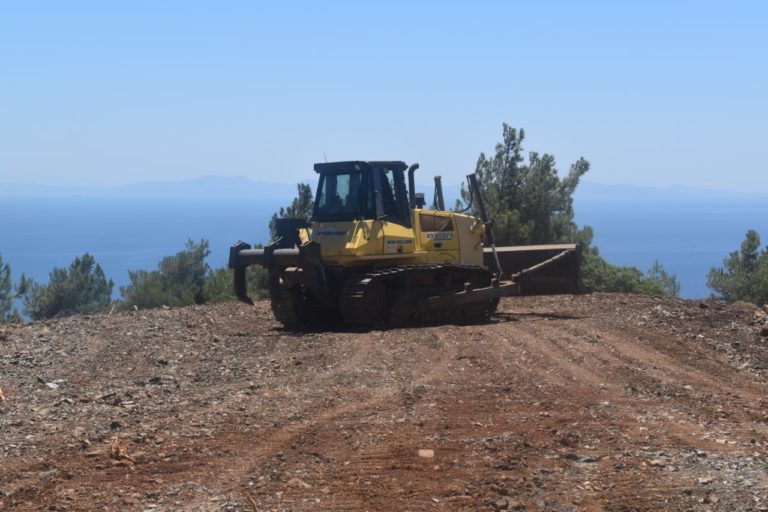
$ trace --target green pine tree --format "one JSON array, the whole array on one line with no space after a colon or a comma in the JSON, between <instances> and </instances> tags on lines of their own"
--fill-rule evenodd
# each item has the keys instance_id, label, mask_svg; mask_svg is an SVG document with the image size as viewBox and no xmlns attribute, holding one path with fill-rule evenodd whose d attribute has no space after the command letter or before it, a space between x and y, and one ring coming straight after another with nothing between
<instances>
[{"instance_id":1,"label":"green pine tree","mask_svg":"<svg viewBox=\"0 0 768 512\"><path fill-rule=\"evenodd\" d=\"M141 270L129 272L130 283L126 286L120 288L124 303L129 306L134 306L142 308L152 308L162 306L181 306L195 304L200 304L206 301L204 286L209 267L205 260L210 253L208 240L202 240L198 243L188 239L185 249L173 255L163 258L158 265L158 269L151 271Z\"/></svg>"},{"instance_id":2,"label":"green pine tree","mask_svg":"<svg viewBox=\"0 0 768 512\"><path fill-rule=\"evenodd\" d=\"M276 222L278 218L286 218L309 219L313 211L314 203L312 191L310 185L300 182L297 186L297 195L288 207L281 207L279 211L273 214L269 224L270 233L273 238L276 236Z\"/></svg>"},{"instance_id":3,"label":"green pine tree","mask_svg":"<svg viewBox=\"0 0 768 512\"><path fill-rule=\"evenodd\" d=\"M2 255L0 255L0 323L15 321L19 319L19 315L14 306L14 300L16 297L14 290L10 266L2 261Z\"/></svg>"},{"instance_id":4,"label":"green pine tree","mask_svg":"<svg viewBox=\"0 0 768 512\"><path fill-rule=\"evenodd\" d=\"M490 158L481 152L475 168L489 217L493 220L493 232L496 242L501 245L522 245L573 241L578 228L573 220L574 215L572 198L580 179L589 169L590 163L582 158L572 164L566 177L560 179L553 155L530 152L527 164L523 155L524 130L517 130L504 123L503 128L503 140L495 146L495 154ZM468 191L462 187L462 197L466 202L470 200ZM473 213L477 214L477 205L474 205Z\"/></svg>"},{"instance_id":5,"label":"green pine tree","mask_svg":"<svg viewBox=\"0 0 768 512\"><path fill-rule=\"evenodd\" d=\"M49 275L49 280L47 284L39 284L30 279L23 277L19 286L19 294L23 295L25 312L34 320L44 319L81 313L91 313L108 309L112 303L111 296L114 284L111 279L107 279L101 267L92 255L85 253L82 257L76 257L68 268L54 268Z\"/></svg>"},{"instance_id":6,"label":"green pine tree","mask_svg":"<svg viewBox=\"0 0 768 512\"><path fill-rule=\"evenodd\" d=\"M707 285L728 302L746 301L761 305L768 303L768 246L760 250L761 242L759 234L753 230L749 230L746 234L745 239L741 244L739 251L731 252L723 263L725 267L711 267L707 277Z\"/></svg>"},{"instance_id":7,"label":"green pine tree","mask_svg":"<svg viewBox=\"0 0 768 512\"><path fill-rule=\"evenodd\" d=\"M567 175L560 179L553 155L530 152L526 161L523 150L524 132L503 124L502 141L496 145L494 155L490 158L481 153L476 165L476 172L488 215L492 222L494 237L498 245L519 245L581 242L584 255L582 273L584 283L591 289L597 291L640 293L651 295L678 295L680 288L675 276L668 274L657 261L646 274L635 267L615 266L605 261L600 255L597 247L592 246L593 231L588 225L579 230L574 220L573 195L581 178L590 168L589 162L582 157L572 164ZM468 191L462 187L462 197L467 204L470 200ZM472 214L479 215L477 204L473 203ZM456 209L461 211L462 205L458 202Z\"/></svg>"}]
</instances>

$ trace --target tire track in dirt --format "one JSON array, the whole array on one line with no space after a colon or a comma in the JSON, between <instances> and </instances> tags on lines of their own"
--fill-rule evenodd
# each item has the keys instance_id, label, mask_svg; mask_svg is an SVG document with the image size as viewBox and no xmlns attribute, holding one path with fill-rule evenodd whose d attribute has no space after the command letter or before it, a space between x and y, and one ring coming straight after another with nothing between
<instances>
[{"instance_id":1,"label":"tire track in dirt","mask_svg":"<svg viewBox=\"0 0 768 512\"><path fill-rule=\"evenodd\" d=\"M626 332L619 333L612 329L593 330L570 324L565 327L548 325L531 335L522 338L532 349L537 348L580 383L588 382L593 387L605 382L626 386L634 381L650 379L664 386L671 386L688 393L692 388L697 393L727 395L745 402L757 402L766 395L768 388L765 384L745 381L737 370L722 372L729 366L717 363L716 354L710 351L700 353L696 360L688 360L668 354L664 349L669 346L671 340L662 338L652 346L648 342L641 345L626 340L633 335ZM586 335L596 340L590 343L580 339ZM718 370L718 379L711 379L714 370ZM595 372L599 369L610 370L600 375Z\"/></svg>"},{"instance_id":2,"label":"tire track in dirt","mask_svg":"<svg viewBox=\"0 0 768 512\"><path fill-rule=\"evenodd\" d=\"M222 489L239 492L247 489L244 482L251 475L258 475L262 465L279 453L290 450L295 441L314 432L337 429L341 421L354 422L366 411L384 409L388 407L397 408L402 388L395 383L383 388L356 390L339 405L327 407L322 404L312 404L300 412L300 416L308 419L293 421L289 418L274 418L278 426L265 431L244 430L235 425L223 426L208 439L177 444L177 451L185 453L186 463L170 462L156 462L146 471L150 474L164 474L176 480L195 478L196 474L203 472L216 475L213 481ZM430 365L411 368L407 377L415 385L429 384L443 377L446 370L445 362L454 359L458 349L455 345L446 347L438 345L431 347L425 347L420 356L411 356L415 363L429 360ZM352 350L343 357L341 363L330 373L320 376L316 385L330 387L326 384L387 353L387 347L380 344L355 343ZM372 459L361 456L359 463L354 466L356 472L362 474L372 469ZM353 499L348 502L339 501L334 505L357 510L365 502ZM99 485L107 485L112 478L102 475ZM230 454L211 459L210 453ZM120 475L115 475L114 483L120 486ZM417 374L416 369L429 368L422 374ZM201 453L201 446L205 446L205 453ZM281 400L289 402L288 395Z\"/></svg>"},{"instance_id":3,"label":"tire track in dirt","mask_svg":"<svg viewBox=\"0 0 768 512\"><path fill-rule=\"evenodd\" d=\"M375 390L366 397L357 396L343 404L326 411L313 415L313 419L298 425L289 425L265 439L259 440L259 447L247 453L236 471L241 481L249 475L257 474L264 464L277 453L287 449L298 439L313 434L323 436L346 428L357 431L357 441L351 445L354 464L351 459L332 473L336 481L360 483L360 477L381 471L381 458L375 449L370 449L361 442L361 432L354 424L365 425L359 420L367 413L389 408L396 411L401 405L399 399L403 392L402 386L390 385ZM404 378L414 386L426 385L444 378L450 371L446 363L455 359L458 349L456 345L439 344L440 334L432 331L426 346L417 343L416 348L421 350L409 357L417 365L406 370ZM334 377L365 365L385 354L392 352L391 348L380 344L358 343L349 357L345 358ZM337 496L332 505L337 510L358 510L370 504L370 497L355 492ZM328 442L322 449L324 458L337 459L333 444ZM422 374L417 371L427 368Z\"/></svg>"},{"instance_id":4,"label":"tire track in dirt","mask_svg":"<svg viewBox=\"0 0 768 512\"><path fill-rule=\"evenodd\" d=\"M542 322L547 326L542 329L541 322L526 324L524 329L513 326L505 334L508 338L524 345L526 353L537 353L538 364L526 368L529 374L538 372L538 377L558 386L561 397L570 397L583 406L585 402L618 404L619 408L612 411L611 418L614 423L623 421L626 428L631 425L638 426L635 415L650 408L663 408L665 404L657 402L641 401L613 391L620 384L625 384L641 377L667 383L671 381L681 387L680 379L670 378L677 373L682 375L682 381L692 382L710 392L714 390L724 394L739 394L744 399L755 399L758 395L751 390L762 386L757 385L745 393L743 389L733 388L731 384L719 381L711 382L710 375L698 368L684 363L676 364L669 356L653 347L638 347L624 338L620 338L605 330L599 331L599 343L589 343L579 338L580 332L571 325L566 328L553 322ZM666 423L661 434L671 442L699 446L705 445L709 449L723 454L744 453L742 448L716 445L713 441L704 444L701 440L704 432L695 417ZM633 498L638 499L637 492L638 486L672 491L681 487L673 480L655 478L645 483L639 482L636 474L616 478L615 496L627 497L629 491L622 491L622 484L634 489ZM620 369L624 371L597 375L601 368ZM558 378L551 377L553 366L558 368L562 375ZM642 372L642 368L652 368L652 372ZM606 353L601 349L610 348L611 353Z\"/></svg>"}]
</instances>

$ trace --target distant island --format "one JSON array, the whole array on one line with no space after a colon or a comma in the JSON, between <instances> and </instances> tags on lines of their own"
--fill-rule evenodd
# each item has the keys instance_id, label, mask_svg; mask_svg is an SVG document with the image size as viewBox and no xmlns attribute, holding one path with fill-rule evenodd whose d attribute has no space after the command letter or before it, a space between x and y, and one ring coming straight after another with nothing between
<instances>
[{"instance_id":1,"label":"distant island","mask_svg":"<svg viewBox=\"0 0 768 512\"><path fill-rule=\"evenodd\" d=\"M52 186L23 183L0 183L0 197L25 198L81 197L96 198L219 199L279 199L283 203L289 202L296 192L296 183L255 181L243 176L204 176L195 179L174 181L147 181L112 187ZM660 187L639 186L630 184L616 185L601 184L582 180L573 196L577 202L683 202L749 200L768 200L768 195L680 186ZM446 183L444 187L447 205L452 205L460 195L461 183ZM433 189L432 182L417 182L417 188L424 192L430 205ZM314 188L314 175L308 175L306 181Z\"/></svg>"}]
</instances>

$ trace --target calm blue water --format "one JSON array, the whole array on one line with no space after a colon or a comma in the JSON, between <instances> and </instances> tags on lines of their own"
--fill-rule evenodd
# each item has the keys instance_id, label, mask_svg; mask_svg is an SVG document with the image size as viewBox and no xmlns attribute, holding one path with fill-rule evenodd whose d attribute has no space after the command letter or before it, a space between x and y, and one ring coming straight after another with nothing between
<instances>
[{"instance_id":1,"label":"calm blue water","mask_svg":"<svg viewBox=\"0 0 768 512\"><path fill-rule=\"evenodd\" d=\"M268 220L285 200L277 198L271 201L221 200L192 201L188 200L153 200L55 198L51 199L0 199L0 252L4 261L10 264L15 280L23 272L39 281L46 282L51 268L68 266L73 259L87 251L94 255L108 276L115 281L115 297L119 296L119 286L129 283L128 270L154 269L161 258L182 250L187 239L210 241L211 255L208 260L212 267L226 266L229 246L241 239L251 243L268 240Z\"/></svg>"},{"instance_id":2,"label":"calm blue water","mask_svg":"<svg viewBox=\"0 0 768 512\"><path fill-rule=\"evenodd\" d=\"M119 296L119 286L128 283L128 270L154 269L161 258L182 250L187 239L208 239L213 250L208 263L216 267L225 265L230 245L240 239L250 242L265 242L268 237L267 223L272 213L287 200L283 198L258 202L242 200L154 200L56 198L52 199L0 199L0 254L11 266L16 280L22 272L44 283L54 266L68 266L74 257L90 251L116 284L115 297ZM682 282L682 295L689 298L706 297L710 292L705 286L706 272L739 246L747 229L757 229L768 243L768 202L753 201L725 202L649 203L633 202L617 203L576 200L577 223L591 225L595 231L595 243L609 262L625 265L634 265L646 271L656 258Z\"/></svg>"},{"instance_id":3,"label":"calm blue water","mask_svg":"<svg viewBox=\"0 0 768 512\"><path fill-rule=\"evenodd\" d=\"M577 224L592 226L595 232L594 244L598 246L603 257L611 263L636 266L645 271L658 259L670 273L675 274L682 285L681 295L686 298L700 298L709 296L711 292L706 286L706 275L712 266L722 266L722 261L730 252L738 249L748 229L755 229L762 235L763 246L768 244L768 201L733 201L687 202L681 203L667 202L649 203L629 202L621 203L576 201L575 206Z\"/></svg>"}]
</instances>

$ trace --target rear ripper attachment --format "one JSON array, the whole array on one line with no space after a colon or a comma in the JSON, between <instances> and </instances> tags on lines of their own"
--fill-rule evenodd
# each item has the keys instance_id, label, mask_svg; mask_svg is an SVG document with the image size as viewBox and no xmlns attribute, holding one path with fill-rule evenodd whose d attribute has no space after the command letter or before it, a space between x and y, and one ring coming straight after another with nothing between
<instances>
[{"instance_id":1,"label":"rear ripper attachment","mask_svg":"<svg viewBox=\"0 0 768 512\"><path fill-rule=\"evenodd\" d=\"M268 270L272 311L280 323L296 327L309 326L340 318L347 324L459 322L482 321L495 311L500 298L504 296L583 292L580 277L581 246L561 245L525 247L496 247L476 177L468 176L472 200L476 202L482 220L445 209L440 178L435 179L435 200L432 209L425 209L424 195L415 193L414 174L418 166L395 161L375 162L349 161L317 164L314 169L320 176L311 219L278 219L275 238L264 248L254 248L241 241L230 248L229 267L233 269L235 294L241 301L253 304L247 293L246 270L249 265L261 265Z\"/></svg>"},{"instance_id":2,"label":"rear ripper attachment","mask_svg":"<svg viewBox=\"0 0 768 512\"><path fill-rule=\"evenodd\" d=\"M243 302L254 305L247 293L246 268L251 265L260 265L269 270L269 289L273 312L278 320L285 324L316 323L324 311L320 302L327 302L325 295L328 289L321 257L320 245L312 241L302 242L299 236L299 230L308 228L307 221L300 219L277 219L277 235L268 245L260 249L254 249L247 243L239 241L229 249L229 267L234 270L234 289L236 297Z\"/></svg>"}]
</instances>

